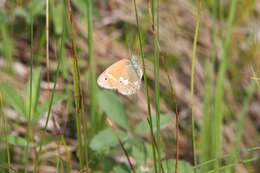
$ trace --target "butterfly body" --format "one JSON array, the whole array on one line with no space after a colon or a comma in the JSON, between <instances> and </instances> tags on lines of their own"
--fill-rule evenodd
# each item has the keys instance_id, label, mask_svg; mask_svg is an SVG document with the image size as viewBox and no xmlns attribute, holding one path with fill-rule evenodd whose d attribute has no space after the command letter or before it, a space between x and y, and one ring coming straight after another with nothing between
<instances>
[{"instance_id":1,"label":"butterfly body","mask_svg":"<svg viewBox=\"0 0 260 173\"><path fill-rule=\"evenodd\" d=\"M99 86L108 89L113 89L124 95L131 95L135 93L139 89L141 85L141 81L143 73L142 69L136 58L134 56L130 59L123 59L113 64L104 71L98 78L97 82Z\"/></svg>"}]
</instances>

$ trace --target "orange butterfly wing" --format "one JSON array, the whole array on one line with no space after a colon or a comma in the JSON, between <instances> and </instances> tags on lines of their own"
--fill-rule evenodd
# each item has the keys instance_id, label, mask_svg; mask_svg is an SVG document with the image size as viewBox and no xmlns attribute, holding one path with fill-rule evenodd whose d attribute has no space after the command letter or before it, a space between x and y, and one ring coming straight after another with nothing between
<instances>
[{"instance_id":1,"label":"orange butterfly wing","mask_svg":"<svg viewBox=\"0 0 260 173\"><path fill-rule=\"evenodd\" d=\"M126 69L128 65L129 61L127 59L123 59L113 64L109 67L99 76L97 81L98 81L99 86L104 87L102 88L112 89L116 89L118 87L119 83L119 79L122 74Z\"/></svg>"}]
</instances>

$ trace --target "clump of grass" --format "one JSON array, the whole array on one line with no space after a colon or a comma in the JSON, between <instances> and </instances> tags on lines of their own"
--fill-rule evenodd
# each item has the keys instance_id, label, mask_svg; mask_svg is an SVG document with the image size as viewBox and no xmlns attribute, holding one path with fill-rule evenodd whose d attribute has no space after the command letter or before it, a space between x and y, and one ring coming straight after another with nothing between
<instances>
[{"instance_id":1,"label":"clump of grass","mask_svg":"<svg viewBox=\"0 0 260 173\"><path fill-rule=\"evenodd\" d=\"M212 138L213 136L212 142L213 146L212 151L212 158L216 158L217 157L221 154L222 140L222 133L223 119L224 115L223 108L225 102L224 95L224 82L226 77L226 73L228 66L228 58L229 52L232 36L232 29L235 17L237 2L237 0L232 0L231 3L227 24L227 28L223 42L223 51L222 60L219 69L217 77L217 81L216 86L214 104L214 114L213 116L214 118L212 126L214 136L213 134ZM214 168L217 170L219 166L219 164L217 160L214 164Z\"/></svg>"},{"instance_id":2,"label":"clump of grass","mask_svg":"<svg viewBox=\"0 0 260 173\"><path fill-rule=\"evenodd\" d=\"M79 153L78 151L80 163L80 169L81 171L86 170L88 170L88 167L86 155L86 150L85 150L87 147L85 142L86 142L84 138L83 137L87 136L85 135L86 131L81 130L85 128L82 124L82 110L83 104L82 106L83 100L82 101L83 98L82 91L80 83L80 76L78 63L78 59L76 50L76 46L74 38L75 38L75 32L73 29L73 24L71 2L70 0L66 0L66 10L67 18L69 29L69 34L72 52L72 59L73 67L72 65L73 73L73 77L74 101L76 109L75 111L76 120L76 124L78 141Z\"/></svg>"},{"instance_id":3,"label":"clump of grass","mask_svg":"<svg viewBox=\"0 0 260 173\"><path fill-rule=\"evenodd\" d=\"M230 48L232 36L232 29L235 17L236 12L237 0L232 0L230 5L226 31L222 40L223 52L216 80L216 84L214 84L214 66L215 60L208 61L208 79L205 86L204 106L204 110L203 123L201 127L201 160L205 161L212 159L217 158L221 155L222 145L222 130L224 113L223 109L225 104L224 94L225 90L224 85L226 78L226 72L228 68L228 57L230 52ZM201 169L202 172L208 171L213 169L218 173L220 164L219 160L215 160L213 163L209 164ZM217 11L222 6L216 1L213 2L215 3L213 12L215 17L214 20L223 19L223 15L221 14L222 10ZM218 38L222 38L222 33L218 33L215 27L213 27L212 35L213 39L213 48L216 49L216 43ZM218 50L213 50L213 58ZM214 94L213 100L211 94L209 94L213 92ZM217 21L214 21L216 26Z\"/></svg>"}]
</instances>

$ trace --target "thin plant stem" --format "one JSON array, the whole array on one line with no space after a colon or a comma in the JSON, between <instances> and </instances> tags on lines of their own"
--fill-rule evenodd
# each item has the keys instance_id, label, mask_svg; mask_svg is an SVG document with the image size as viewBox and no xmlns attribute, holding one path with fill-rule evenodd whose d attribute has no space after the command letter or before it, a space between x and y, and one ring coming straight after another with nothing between
<instances>
[{"instance_id":1,"label":"thin plant stem","mask_svg":"<svg viewBox=\"0 0 260 173\"><path fill-rule=\"evenodd\" d=\"M150 132L153 139L154 134L153 129L153 125L152 121L150 99L148 85L148 81L146 73L146 68L144 60L144 55L142 39L141 29L139 21L138 11L137 9L136 0L133 0L134 4L135 18L136 18L137 28L139 43L140 50L142 63L144 78L144 83L145 87L147 103L148 115L147 120L150 128ZM157 173L158 171L156 160L157 160L156 151L155 146L156 148L156 141L153 141L152 149L153 153L153 159L155 168L155 172Z\"/></svg>"},{"instance_id":2,"label":"thin plant stem","mask_svg":"<svg viewBox=\"0 0 260 173\"><path fill-rule=\"evenodd\" d=\"M114 132L117 139L120 145L120 146L122 149L127 159L128 163L129 164L131 169L133 173L136 173L134 166L130 159L129 154L128 155L127 151L124 146L122 140L121 140L119 135L115 128L114 127L113 123L112 122L109 118L105 119L107 120L108 124Z\"/></svg>"},{"instance_id":3,"label":"thin plant stem","mask_svg":"<svg viewBox=\"0 0 260 173\"><path fill-rule=\"evenodd\" d=\"M98 124L98 116L96 116L97 102L97 94L96 76L96 66L94 56L93 37L93 28L92 9L92 2L91 0L87 0L87 14L88 32L88 51L89 55L90 71L90 89L91 99L90 97L91 103L91 123L93 126L93 134L95 134L97 129L96 128L96 124Z\"/></svg>"},{"instance_id":4,"label":"thin plant stem","mask_svg":"<svg viewBox=\"0 0 260 173\"><path fill-rule=\"evenodd\" d=\"M83 147L82 132L82 123L81 119L82 109L82 93L80 83L80 76L78 64L78 60L76 50L76 46L74 38L75 38L75 34L73 28L72 10L71 6L71 2L70 0L66 0L67 17L68 19L70 42L71 40L72 55L73 67L72 65L73 71L73 75L74 95L74 101L76 109L76 124L79 150L80 169L81 171L79 172L81 172L85 169L84 165L85 161L84 155L85 157L85 148Z\"/></svg>"},{"instance_id":5,"label":"thin plant stem","mask_svg":"<svg viewBox=\"0 0 260 173\"><path fill-rule=\"evenodd\" d=\"M199 1L199 6L197 9L196 25L194 37L192 53L192 58L191 75L190 87L191 97L192 101L191 102L192 126L192 138L193 154L194 164L196 168L197 163L197 159L196 144L195 124L194 111L194 90L195 82L194 84L195 78L195 72L196 58L197 44L199 32L200 24L200 17L201 1ZM197 170L195 169L195 173L196 173Z\"/></svg>"},{"instance_id":6,"label":"thin plant stem","mask_svg":"<svg viewBox=\"0 0 260 173\"><path fill-rule=\"evenodd\" d=\"M260 150L260 149L259 145L258 147L249 148L249 149L242 150L238 152L226 154L220 157L209 160L208 160L197 165L196 168L199 168L208 164L216 161L217 160L225 159L226 158L230 157L234 154L238 156L242 154L247 152L251 152L255 151ZM194 167L195 169L195 166Z\"/></svg>"},{"instance_id":7,"label":"thin plant stem","mask_svg":"<svg viewBox=\"0 0 260 173\"><path fill-rule=\"evenodd\" d=\"M91 111L91 122L92 128L91 135L93 135L97 132L97 128L98 124L100 121L96 113L97 113L97 94L96 75L96 65L94 57L94 47L93 40L94 42L93 35L93 16L92 18L93 12L93 5L91 0L87 0L87 7L86 11L87 13L87 17L88 37L88 52L89 56L90 72L90 89ZM86 135L85 137L86 150L85 154L87 167L88 167L88 153L87 149L88 141L86 141L88 139ZM87 130L87 126L85 129ZM88 124L86 123L85 123L86 125Z\"/></svg>"},{"instance_id":8,"label":"thin plant stem","mask_svg":"<svg viewBox=\"0 0 260 173\"><path fill-rule=\"evenodd\" d=\"M243 164L258 160L260 159L260 156L255 156L257 157L253 157L248 159L238 161L235 163L229 164L225 166L221 167L220 167L217 169L206 172L208 173L214 173L219 171L224 170L228 168L233 167L239 164Z\"/></svg>"},{"instance_id":9,"label":"thin plant stem","mask_svg":"<svg viewBox=\"0 0 260 173\"><path fill-rule=\"evenodd\" d=\"M3 121L3 135L5 139L6 143L5 144L6 146L7 156L8 172L11 173L11 163L10 150L8 142L7 143L8 131L7 126L8 122L4 114L3 109L3 98L1 92L0 93L0 119L2 115Z\"/></svg>"},{"instance_id":10,"label":"thin plant stem","mask_svg":"<svg viewBox=\"0 0 260 173\"><path fill-rule=\"evenodd\" d=\"M32 142L32 117L31 113L32 113L31 109L32 105L32 84L33 66L34 61L33 48L34 50L33 43L33 39L34 35L33 30L34 22L32 19L30 27L30 54L31 58L30 65L30 80L29 97L29 106L28 111L29 109L28 117L27 136L27 143L25 153L26 151L25 156L26 154L25 166L26 166L24 172L26 173L28 172L27 168L29 159L29 153L30 155L29 149L30 151L30 145L29 147L31 140Z\"/></svg>"},{"instance_id":11,"label":"thin plant stem","mask_svg":"<svg viewBox=\"0 0 260 173\"><path fill-rule=\"evenodd\" d=\"M155 97L156 119L156 130L157 128L156 135L156 141L158 149L157 156L158 156L157 159L156 164L160 165L157 167L162 167L161 162L161 154L160 147L161 149L160 140L160 58L159 39L159 1L157 0L152 0L151 10L152 14L152 28L154 40L153 39L154 58L154 74L155 80L154 78L155 90ZM158 169L158 172L160 173L162 169Z\"/></svg>"},{"instance_id":12,"label":"thin plant stem","mask_svg":"<svg viewBox=\"0 0 260 173\"><path fill-rule=\"evenodd\" d=\"M228 61L229 49L231 41L232 35L232 29L235 17L237 2L237 0L231 0L231 5L229 10L229 14L227 23L227 27L224 39L223 40L223 55L219 70L217 75L216 94L214 102L215 102L214 108L215 112L213 116L214 116L214 119L213 128L215 136L213 137L213 141L214 147L212 153L212 158L216 157L220 154L221 150L222 138L222 124L224 113L223 114L224 98L224 82L228 65ZM217 160L214 164L215 171L216 170L218 170L219 164Z\"/></svg>"},{"instance_id":13,"label":"thin plant stem","mask_svg":"<svg viewBox=\"0 0 260 173\"><path fill-rule=\"evenodd\" d=\"M46 17L45 19L46 19L45 23L46 21L46 64L47 76L48 88L50 87L49 85L50 81L49 66L50 62L49 64L49 0L46 0L46 9L45 13Z\"/></svg>"}]
</instances>

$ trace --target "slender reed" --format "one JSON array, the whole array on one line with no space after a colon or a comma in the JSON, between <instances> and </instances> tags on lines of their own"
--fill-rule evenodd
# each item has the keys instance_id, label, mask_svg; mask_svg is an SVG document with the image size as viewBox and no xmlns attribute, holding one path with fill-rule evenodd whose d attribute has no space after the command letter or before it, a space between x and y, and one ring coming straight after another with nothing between
<instances>
[{"instance_id":1,"label":"slender reed","mask_svg":"<svg viewBox=\"0 0 260 173\"><path fill-rule=\"evenodd\" d=\"M196 168L197 163L197 159L196 144L195 124L194 111L194 88L195 84L194 82L195 78L195 74L196 56L197 44L199 32L200 24L200 18L201 1L199 1L199 7L197 8L196 25L194 37L192 53L192 59L191 74L190 89L192 101L191 102L192 106L191 104L192 128L192 138L193 150L193 154L194 164ZM196 173L197 170L195 169L195 173Z\"/></svg>"},{"instance_id":2,"label":"slender reed","mask_svg":"<svg viewBox=\"0 0 260 173\"><path fill-rule=\"evenodd\" d=\"M73 29L73 24L72 13L71 2L70 0L66 0L67 19L69 23L68 22L69 28L69 33L71 44L72 51L73 71L73 75L74 95L74 101L76 109L76 124L78 141L79 151L80 168L81 170L80 172L88 168L84 167L86 166L85 161L85 148L84 148L82 136L86 136L84 134L84 132L82 132L82 122L81 118L82 112L82 106L83 100L82 102L83 97L82 96L82 92L80 84L80 75L79 71L77 54L76 50L76 46L74 38L75 38L75 33Z\"/></svg>"},{"instance_id":3,"label":"slender reed","mask_svg":"<svg viewBox=\"0 0 260 173\"><path fill-rule=\"evenodd\" d=\"M0 21L1 21L0 30L0 34L2 45L2 49L1 49L3 57L5 58L7 63L6 68L7 71L12 72L12 68L13 56L12 57L13 45L12 40L10 35L10 31L8 27L7 23L4 18L1 18Z\"/></svg>"},{"instance_id":4,"label":"slender reed","mask_svg":"<svg viewBox=\"0 0 260 173\"><path fill-rule=\"evenodd\" d=\"M237 156L238 157L240 157L238 156L247 152L253 152L259 150L260 150L260 149L259 145L258 147L255 147L239 151L240 152L231 153L223 155L220 157L205 161L197 165L196 168L199 168L208 164L213 163L217 160L225 159L229 157L232 157L233 154ZM208 171L203 171L206 172ZM194 168L195 170L195 167Z\"/></svg>"},{"instance_id":5,"label":"slender reed","mask_svg":"<svg viewBox=\"0 0 260 173\"><path fill-rule=\"evenodd\" d=\"M153 125L152 121L151 110L151 103L149 94L148 81L146 73L146 68L144 60L144 55L143 46L142 39L143 41L141 27L139 21L138 11L137 9L136 0L133 0L134 4L135 16L136 18L137 28L139 43L140 50L142 63L144 78L144 84L146 91L147 107L148 111L148 115L147 120L150 128L150 132L152 137L152 139L154 139ZM153 140L152 150L153 150L153 159L155 168L155 172L157 173L158 171L157 165L156 146L156 142L157 141ZM158 128L157 130L159 130Z\"/></svg>"},{"instance_id":6,"label":"slender reed","mask_svg":"<svg viewBox=\"0 0 260 173\"><path fill-rule=\"evenodd\" d=\"M30 147L30 143L32 140L32 106L32 82L33 68L34 58L33 51L34 53L33 39L34 35L33 31L34 21L32 21L30 27L30 57L31 55L30 60L30 79L29 96L29 108L26 110L29 110L28 115L28 120L27 118L28 123L27 130L27 143L25 153L25 164L26 166L24 172L26 173L28 172L27 168L29 159L30 151L29 153Z\"/></svg>"},{"instance_id":7,"label":"slender reed","mask_svg":"<svg viewBox=\"0 0 260 173\"><path fill-rule=\"evenodd\" d=\"M90 72L90 89L91 111L91 120L92 128L91 126L92 131L92 135L96 134L99 121L97 114L96 116L97 102L97 95L96 74L96 65L94 57L93 32L93 26L92 9L93 7L92 2L91 0L87 0L87 18L88 36L88 52L89 56Z\"/></svg>"},{"instance_id":8,"label":"slender reed","mask_svg":"<svg viewBox=\"0 0 260 173\"><path fill-rule=\"evenodd\" d=\"M229 164L218 168L214 170L209 171L206 173L214 173L218 172L222 170L224 170L228 168L233 167L239 164L244 164L255 161L260 159L260 156L255 156L257 157L253 157L248 159L238 161L235 163Z\"/></svg>"},{"instance_id":9,"label":"slender reed","mask_svg":"<svg viewBox=\"0 0 260 173\"><path fill-rule=\"evenodd\" d=\"M46 0L46 10L45 12L46 18L45 17L46 21L45 19L46 26L46 65L47 75L48 89L49 87L50 80L49 67L49 0Z\"/></svg>"},{"instance_id":10,"label":"slender reed","mask_svg":"<svg viewBox=\"0 0 260 173\"><path fill-rule=\"evenodd\" d=\"M158 149L157 150L157 157L158 155L157 162L156 162L159 166L157 167L162 167L161 163L161 154L160 136L160 57L159 38L159 1L157 0L152 0L151 3L152 25L153 36L154 62L154 77L155 93L155 97L156 119L156 130L157 128L156 135L156 141ZM162 169L158 169L158 172L160 173L163 169L163 167Z\"/></svg>"},{"instance_id":11,"label":"slender reed","mask_svg":"<svg viewBox=\"0 0 260 173\"><path fill-rule=\"evenodd\" d=\"M11 163L10 150L9 145L7 141L8 131L7 126L8 122L4 114L3 109L3 98L1 92L0 93L0 119L2 116L3 129L1 129L3 133L3 135L5 139L6 143L5 142L6 147L7 159L8 168L8 172L11 173Z\"/></svg>"},{"instance_id":12,"label":"slender reed","mask_svg":"<svg viewBox=\"0 0 260 173\"><path fill-rule=\"evenodd\" d=\"M213 138L213 143L212 158L217 157L219 156L221 152L222 136L223 116L224 116L223 110L224 102L224 81L226 77L226 73L228 66L228 58L232 35L232 29L235 17L237 2L237 0L232 0L230 6L226 32L224 36L225 36L223 40L223 52L222 59L218 73L217 78L216 89L215 93L214 106L214 111L215 111L213 116L214 118L213 128L215 136ZM216 170L217 171L219 166L219 162L217 160L214 164L215 171Z\"/></svg>"}]
</instances>

